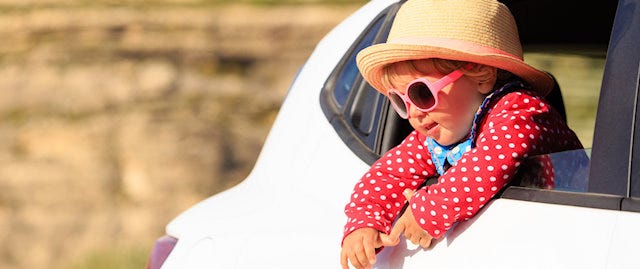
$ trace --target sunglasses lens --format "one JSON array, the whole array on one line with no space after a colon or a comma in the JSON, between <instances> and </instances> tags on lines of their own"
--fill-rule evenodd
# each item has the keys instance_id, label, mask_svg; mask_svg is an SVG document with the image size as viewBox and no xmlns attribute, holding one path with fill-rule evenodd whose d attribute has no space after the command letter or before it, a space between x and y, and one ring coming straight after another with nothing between
<instances>
[{"instance_id":1,"label":"sunglasses lens","mask_svg":"<svg viewBox=\"0 0 640 269\"><path fill-rule=\"evenodd\" d=\"M428 86L424 83L420 82L417 82L411 85L410 85L407 91L408 98L420 109L425 110L432 108L435 104L435 99L431 91Z\"/></svg>"},{"instance_id":2,"label":"sunglasses lens","mask_svg":"<svg viewBox=\"0 0 640 269\"><path fill-rule=\"evenodd\" d=\"M403 99L397 94L392 92L393 93L389 93L389 98L393 106L397 112L401 117L406 118L407 116L407 108L405 103Z\"/></svg>"}]
</instances>

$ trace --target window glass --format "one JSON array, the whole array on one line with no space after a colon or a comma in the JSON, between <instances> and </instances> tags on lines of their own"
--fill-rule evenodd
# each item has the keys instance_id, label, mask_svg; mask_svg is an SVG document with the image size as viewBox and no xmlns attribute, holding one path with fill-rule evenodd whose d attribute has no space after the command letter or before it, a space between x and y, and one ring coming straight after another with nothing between
<instances>
[{"instance_id":1,"label":"window glass","mask_svg":"<svg viewBox=\"0 0 640 269\"><path fill-rule=\"evenodd\" d=\"M361 39L345 64L336 82L334 90L334 96L337 102L340 107L344 106L348 98L355 81L359 74L359 71L356 64L356 56L358 52L366 47L370 46L373 42L384 20L384 16L381 16L369 29L365 36Z\"/></svg>"},{"instance_id":2,"label":"window glass","mask_svg":"<svg viewBox=\"0 0 640 269\"><path fill-rule=\"evenodd\" d=\"M587 149L584 150L575 150L535 156L526 159L523 163L517 175L515 176L513 184L518 186L576 192L588 192L588 186L589 165L591 150Z\"/></svg>"},{"instance_id":3,"label":"window glass","mask_svg":"<svg viewBox=\"0 0 640 269\"><path fill-rule=\"evenodd\" d=\"M354 100L351 110L350 116L352 124L361 140L371 149L375 149L376 136L376 132L374 132L379 124L380 112L384 103L384 96L381 94L367 83L363 83L363 88L359 90Z\"/></svg>"}]
</instances>

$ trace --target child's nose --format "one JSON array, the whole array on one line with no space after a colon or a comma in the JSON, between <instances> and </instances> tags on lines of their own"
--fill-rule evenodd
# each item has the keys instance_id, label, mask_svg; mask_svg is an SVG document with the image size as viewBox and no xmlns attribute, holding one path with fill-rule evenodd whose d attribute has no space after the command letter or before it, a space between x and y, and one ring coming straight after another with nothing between
<instances>
[{"instance_id":1,"label":"child's nose","mask_svg":"<svg viewBox=\"0 0 640 269\"><path fill-rule=\"evenodd\" d=\"M426 116L427 114L428 116L428 112L425 112L418 110L415 106L411 106L408 114L409 118L421 118Z\"/></svg>"}]
</instances>

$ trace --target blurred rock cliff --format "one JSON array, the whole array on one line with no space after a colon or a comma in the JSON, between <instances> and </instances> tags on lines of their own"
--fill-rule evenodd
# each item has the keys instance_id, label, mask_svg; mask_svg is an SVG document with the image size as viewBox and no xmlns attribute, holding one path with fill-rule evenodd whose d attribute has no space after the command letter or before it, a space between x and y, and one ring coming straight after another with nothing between
<instances>
[{"instance_id":1,"label":"blurred rock cliff","mask_svg":"<svg viewBox=\"0 0 640 269\"><path fill-rule=\"evenodd\" d=\"M321 37L357 8L358 4L322 6L318 5L255 6L234 4L181 4L177 1L158 5L120 4L116 0L94 5L91 1L5 1L0 1L0 196L0 268L57 268L94 250L117 246L141 245L151 247L155 238L164 233L164 225L179 213L202 199L236 184L248 174L294 75Z\"/></svg>"}]
</instances>

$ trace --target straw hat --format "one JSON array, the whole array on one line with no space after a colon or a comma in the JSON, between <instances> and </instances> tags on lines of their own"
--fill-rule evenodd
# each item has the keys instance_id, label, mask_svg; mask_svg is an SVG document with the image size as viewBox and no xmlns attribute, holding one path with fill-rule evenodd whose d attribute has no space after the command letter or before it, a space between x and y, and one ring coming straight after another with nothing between
<instances>
[{"instance_id":1,"label":"straw hat","mask_svg":"<svg viewBox=\"0 0 640 269\"><path fill-rule=\"evenodd\" d=\"M472 62L496 67L510 72L522 78L541 94L546 95L553 87L554 81L548 74L533 67L524 62L516 23L509 9L504 5L494 0L410 0L401 6L395 18L386 43L377 44L366 48L357 54L357 64L365 79L377 90L386 94L388 89L384 89L381 82L384 66L400 61L433 58L439 58Z\"/></svg>"}]
</instances>

